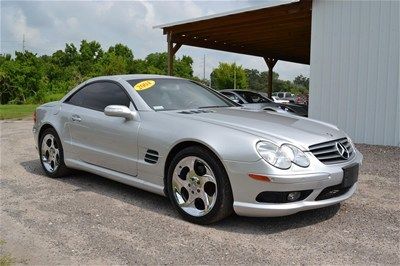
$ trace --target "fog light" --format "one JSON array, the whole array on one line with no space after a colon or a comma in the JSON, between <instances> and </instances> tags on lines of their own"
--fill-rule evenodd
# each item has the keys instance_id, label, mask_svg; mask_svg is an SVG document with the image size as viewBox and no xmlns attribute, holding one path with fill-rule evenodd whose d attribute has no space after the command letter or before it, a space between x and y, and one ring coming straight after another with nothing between
<instances>
[{"instance_id":1,"label":"fog light","mask_svg":"<svg viewBox=\"0 0 400 266\"><path fill-rule=\"evenodd\" d=\"M299 199L301 195L301 192L290 192L287 197L287 199L290 203L291 202L295 201Z\"/></svg>"}]
</instances>

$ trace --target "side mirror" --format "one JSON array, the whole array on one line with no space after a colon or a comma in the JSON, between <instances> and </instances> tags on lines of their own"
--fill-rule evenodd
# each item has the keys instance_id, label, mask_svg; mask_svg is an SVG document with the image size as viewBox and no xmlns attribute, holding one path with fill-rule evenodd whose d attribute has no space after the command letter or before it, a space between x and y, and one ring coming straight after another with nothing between
<instances>
[{"instance_id":1,"label":"side mirror","mask_svg":"<svg viewBox=\"0 0 400 266\"><path fill-rule=\"evenodd\" d=\"M128 107L121 105L108 105L104 110L105 115L115 117L122 117L128 120L138 120L138 115L137 111L131 111Z\"/></svg>"},{"instance_id":2,"label":"side mirror","mask_svg":"<svg viewBox=\"0 0 400 266\"><path fill-rule=\"evenodd\" d=\"M232 101L239 104L241 102L237 99L232 99Z\"/></svg>"}]
</instances>

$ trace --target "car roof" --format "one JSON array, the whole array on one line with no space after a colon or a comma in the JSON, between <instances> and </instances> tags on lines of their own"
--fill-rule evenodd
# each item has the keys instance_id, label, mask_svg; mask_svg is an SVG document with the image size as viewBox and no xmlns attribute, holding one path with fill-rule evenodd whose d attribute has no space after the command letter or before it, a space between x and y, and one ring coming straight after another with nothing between
<instances>
[{"instance_id":1,"label":"car roof","mask_svg":"<svg viewBox=\"0 0 400 266\"><path fill-rule=\"evenodd\" d=\"M234 89L223 89L225 90L220 90L220 92L243 92L241 91L246 92L252 92L250 90L246 90Z\"/></svg>"},{"instance_id":2,"label":"car roof","mask_svg":"<svg viewBox=\"0 0 400 266\"><path fill-rule=\"evenodd\" d=\"M233 89L225 89L220 91L221 92L248 92L255 93L259 94L261 92L249 90Z\"/></svg>"},{"instance_id":3,"label":"car roof","mask_svg":"<svg viewBox=\"0 0 400 266\"><path fill-rule=\"evenodd\" d=\"M183 78L170 76L165 75L145 74L127 74L125 75L117 75L101 76L90 79L89 81L104 80L104 79L113 80L117 80L115 81L121 80L121 79L126 81L138 79L154 79L158 78L171 79L181 79Z\"/></svg>"}]
</instances>

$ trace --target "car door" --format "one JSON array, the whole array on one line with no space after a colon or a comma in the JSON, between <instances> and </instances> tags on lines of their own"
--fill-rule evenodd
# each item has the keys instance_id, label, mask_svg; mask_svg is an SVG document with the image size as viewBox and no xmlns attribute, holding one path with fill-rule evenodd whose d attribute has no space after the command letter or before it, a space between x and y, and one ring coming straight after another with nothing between
<instances>
[{"instance_id":1,"label":"car door","mask_svg":"<svg viewBox=\"0 0 400 266\"><path fill-rule=\"evenodd\" d=\"M98 81L87 85L71 96L65 103L75 105L70 113L69 128L71 145L73 148L75 156L79 160L89 164L123 173L134 176L137 176L137 160L138 156L137 137L140 122L119 117L112 117L104 115L104 108L109 105L124 105L133 110L134 106L130 98L123 87L115 82L107 81Z\"/></svg>"}]
</instances>

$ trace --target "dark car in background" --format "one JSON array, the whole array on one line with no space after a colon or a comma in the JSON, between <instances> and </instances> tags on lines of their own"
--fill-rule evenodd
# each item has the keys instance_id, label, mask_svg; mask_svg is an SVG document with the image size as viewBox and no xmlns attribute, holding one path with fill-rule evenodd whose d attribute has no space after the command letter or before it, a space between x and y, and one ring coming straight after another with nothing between
<instances>
[{"instance_id":1,"label":"dark car in background","mask_svg":"<svg viewBox=\"0 0 400 266\"><path fill-rule=\"evenodd\" d=\"M295 100L291 100L287 103L279 103L280 107L289 112L291 112L304 117L308 117L308 97L307 99L307 104L299 104L295 103ZM259 92L263 97L268 98L268 97L267 93L263 92ZM286 98L281 98L284 99L288 99Z\"/></svg>"},{"instance_id":2,"label":"dark car in background","mask_svg":"<svg viewBox=\"0 0 400 266\"><path fill-rule=\"evenodd\" d=\"M220 93L234 101L244 106L252 109L256 109L273 110L279 112L285 112L305 117L309 116L308 115L308 109L306 105L300 105L292 103L276 103L267 97L267 94L262 92L257 92L245 90L221 90Z\"/></svg>"},{"instance_id":3,"label":"dark car in background","mask_svg":"<svg viewBox=\"0 0 400 266\"><path fill-rule=\"evenodd\" d=\"M260 110L264 110L277 112L284 113L290 112L283 109L280 105L267 98L264 97L258 93L246 90L221 90L219 92L233 101L240 104L245 107L249 109Z\"/></svg>"}]
</instances>

